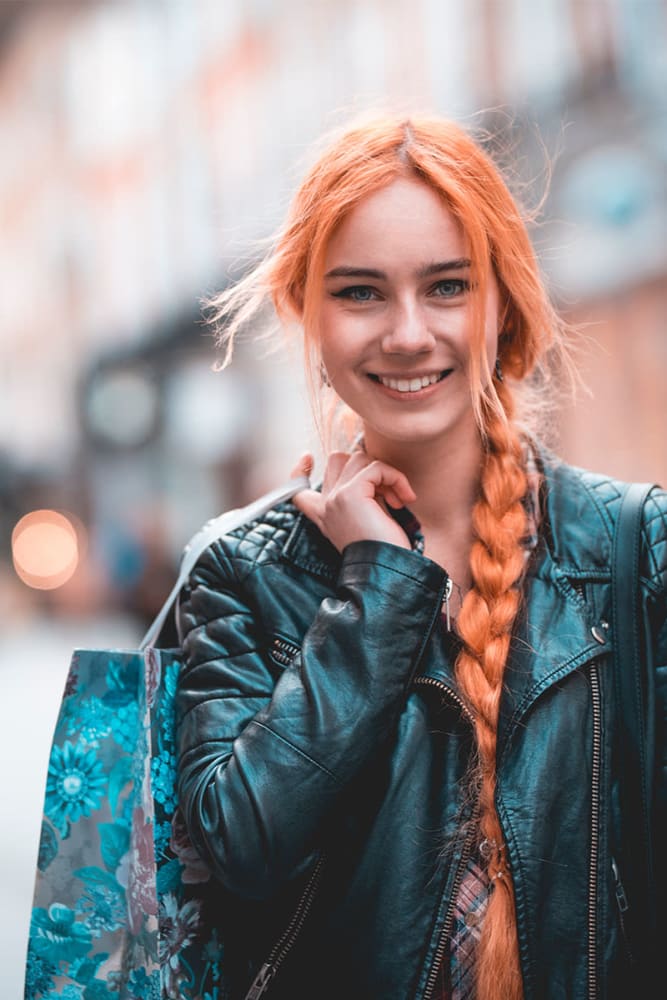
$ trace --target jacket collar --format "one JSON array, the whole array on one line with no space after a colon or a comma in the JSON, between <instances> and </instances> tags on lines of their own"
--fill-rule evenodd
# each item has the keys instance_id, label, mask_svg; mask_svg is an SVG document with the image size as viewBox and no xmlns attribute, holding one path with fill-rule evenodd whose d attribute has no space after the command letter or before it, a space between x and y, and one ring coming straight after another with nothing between
<instances>
[{"instance_id":1,"label":"jacket collar","mask_svg":"<svg viewBox=\"0 0 667 1000\"><path fill-rule=\"evenodd\" d=\"M596 477L585 470L565 463L544 447L538 450L539 461L544 478L543 496L544 500L544 516L543 534L554 563L564 571L570 570L576 575L609 578L610 572L613 525L605 503L599 499L593 482ZM609 479L600 479L608 488Z\"/></svg>"}]
</instances>

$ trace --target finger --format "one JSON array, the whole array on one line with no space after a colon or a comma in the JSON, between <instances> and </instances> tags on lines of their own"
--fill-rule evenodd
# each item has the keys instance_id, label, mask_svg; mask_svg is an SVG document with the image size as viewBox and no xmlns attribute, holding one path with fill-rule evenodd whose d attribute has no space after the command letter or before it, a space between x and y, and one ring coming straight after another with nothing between
<instances>
[{"instance_id":1,"label":"finger","mask_svg":"<svg viewBox=\"0 0 667 1000\"><path fill-rule=\"evenodd\" d=\"M392 491L401 506L414 502L416 495L404 473L392 466L376 460L367 465L364 469L357 473L360 480L384 496L388 490Z\"/></svg>"},{"instance_id":2,"label":"finger","mask_svg":"<svg viewBox=\"0 0 667 1000\"><path fill-rule=\"evenodd\" d=\"M322 531L322 516L323 500L321 494L314 490L308 489L304 489L292 497L292 503Z\"/></svg>"},{"instance_id":3,"label":"finger","mask_svg":"<svg viewBox=\"0 0 667 1000\"><path fill-rule=\"evenodd\" d=\"M399 508L405 506L405 505L396 493L392 488L387 488L382 491L383 498L392 508Z\"/></svg>"},{"instance_id":4,"label":"finger","mask_svg":"<svg viewBox=\"0 0 667 1000\"><path fill-rule=\"evenodd\" d=\"M357 451L347 454L345 462L340 470L335 486L341 486L353 480L358 473L369 465L371 460L364 451L357 450Z\"/></svg>"},{"instance_id":5,"label":"finger","mask_svg":"<svg viewBox=\"0 0 667 1000\"><path fill-rule=\"evenodd\" d=\"M290 474L290 478L297 478L303 476L310 477L314 464L314 460L312 454L308 452L304 452L301 456L296 464L293 468Z\"/></svg>"},{"instance_id":6,"label":"finger","mask_svg":"<svg viewBox=\"0 0 667 1000\"><path fill-rule=\"evenodd\" d=\"M327 495L337 483L340 477L341 473L349 458L348 452L332 452L328 456L323 478L322 487L322 494Z\"/></svg>"}]
</instances>

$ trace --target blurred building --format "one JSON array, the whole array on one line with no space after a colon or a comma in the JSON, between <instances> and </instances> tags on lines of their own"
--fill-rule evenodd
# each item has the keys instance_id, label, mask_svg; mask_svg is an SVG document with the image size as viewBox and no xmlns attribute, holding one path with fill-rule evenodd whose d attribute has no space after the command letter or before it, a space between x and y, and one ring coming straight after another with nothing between
<instances>
[{"instance_id":1,"label":"blurred building","mask_svg":"<svg viewBox=\"0 0 667 1000\"><path fill-rule=\"evenodd\" d=\"M241 0L180 2L19 0L0 4L0 461L6 475L0 492L5 579L11 577L9 535L18 517L38 505L72 511L87 531L81 569L58 592L41 591L41 603L57 609L114 599L148 618L185 540L205 519L284 479L299 452L314 443L297 359L257 359L252 345L241 345L233 369L214 373L215 348L201 317L201 301L253 258L282 213L316 136L354 110L389 100L470 120L500 129L515 149L514 166L524 180L541 182L548 159L554 164L550 192L535 237L556 301L572 318L586 320L590 349L583 363L595 396L562 411L561 452L571 460L628 477L667 481L667 454L662 440L667 414L667 182L666 0L324 0Z\"/></svg>"}]
</instances>

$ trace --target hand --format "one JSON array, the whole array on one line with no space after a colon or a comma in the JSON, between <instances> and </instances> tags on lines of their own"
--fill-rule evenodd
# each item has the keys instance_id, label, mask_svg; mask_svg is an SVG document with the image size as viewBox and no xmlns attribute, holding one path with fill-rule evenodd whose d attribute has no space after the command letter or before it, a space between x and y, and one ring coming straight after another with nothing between
<instances>
[{"instance_id":1,"label":"hand","mask_svg":"<svg viewBox=\"0 0 667 1000\"><path fill-rule=\"evenodd\" d=\"M407 549L411 548L407 535L387 511L386 504L397 509L415 501L416 496L404 474L388 464L370 459L364 451L356 451L351 454L344 452L333 452L327 460L321 493L307 488L294 496L293 501L302 512L313 521L340 553L351 542L368 539L388 542ZM304 454L292 471L292 476L309 475L313 466L312 455Z\"/></svg>"}]
</instances>

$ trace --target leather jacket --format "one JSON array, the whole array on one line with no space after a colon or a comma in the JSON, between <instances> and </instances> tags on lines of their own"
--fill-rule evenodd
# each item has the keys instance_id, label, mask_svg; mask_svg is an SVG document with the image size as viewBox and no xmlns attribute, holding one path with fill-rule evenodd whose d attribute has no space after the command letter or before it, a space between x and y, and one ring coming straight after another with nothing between
<instances>
[{"instance_id":1,"label":"leather jacket","mask_svg":"<svg viewBox=\"0 0 667 1000\"><path fill-rule=\"evenodd\" d=\"M310 998L333 1000L426 1000L437 995L436 976L451 924L453 900L473 843L475 805L463 801L463 777L474 744L470 717L452 675L457 641L445 628L441 612L447 576L440 566L420 554L375 540L355 542L340 554L289 501L212 545L194 569L178 612L184 659L177 695L180 803L191 839L216 876L216 904L234 1000L243 1000L256 973L268 980L267 1000ZM515 626L500 707L497 746L497 806L513 873L524 1000L615 1000L629 993L648 998L659 938L649 906L639 905L624 860L647 848L639 820L618 816L618 778L625 759L614 750L619 714L613 688L610 592L611 536L620 498L618 482L544 457L540 538L527 569L522 607ZM645 506L641 570L648 758L654 766L653 842L666 845L665 815L667 664L667 493L655 486ZM664 928L664 850L656 852L654 905Z\"/></svg>"}]
</instances>

